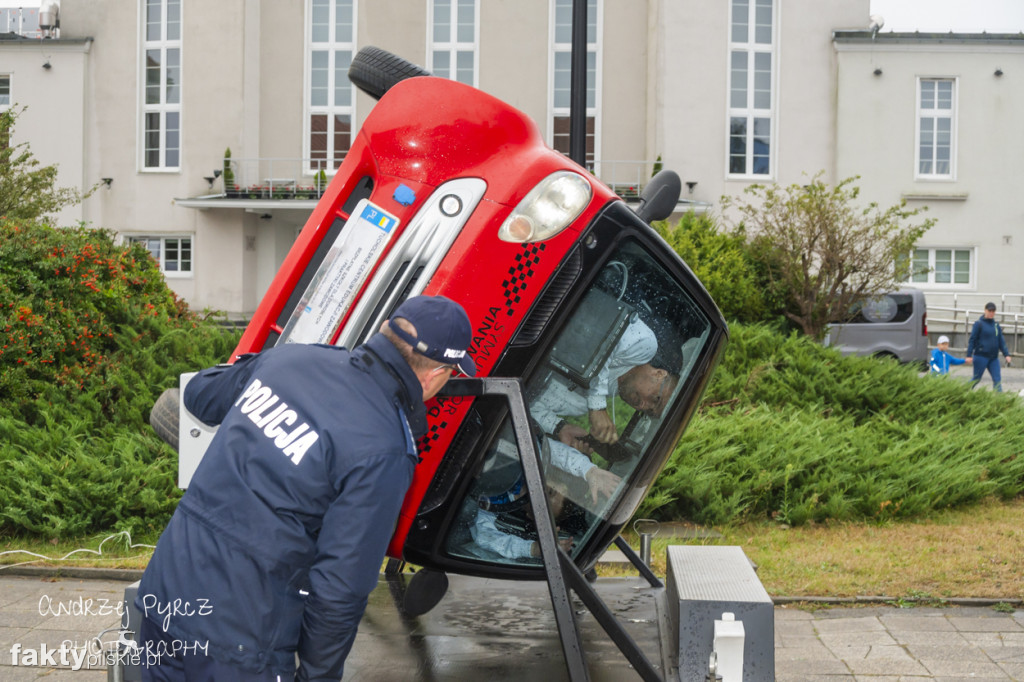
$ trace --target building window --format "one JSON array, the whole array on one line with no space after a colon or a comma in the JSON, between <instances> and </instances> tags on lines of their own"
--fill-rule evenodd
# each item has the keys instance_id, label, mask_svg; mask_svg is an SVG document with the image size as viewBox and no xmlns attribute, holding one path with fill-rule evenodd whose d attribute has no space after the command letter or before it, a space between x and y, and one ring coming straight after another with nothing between
<instances>
[{"instance_id":1,"label":"building window","mask_svg":"<svg viewBox=\"0 0 1024 682\"><path fill-rule=\"evenodd\" d=\"M9 108L11 103L11 78L9 74L2 74L0 77L0 110L5 110Z\"/></svg>"},{"instance_id":2,"label":"building window","mask_svg":"<svg viewBox=\"0 0 1024 682\"><path fill-rule=\"evenodd\" d=\"M929 179L954 179L956 86L954 79L919 79L918 88L917 177Z\"/></svg>"},{"instance_id":3,"label":"building window","mask_svg":"<svg viewBox=\"0 0 1024 682\"><path fill-rule=\"evenodd\" d=\"M161 271L167 276L174 277L190 276L192 272L192 237L175 236L171 237L130 236L126 238L129 243L137 243L143 245L150 253L159 266Z\"/></svg>"},{"instance_id":4,"label":"building window","mask_svg":"<svg viewBox=\"0 0 1024 682\"><path fill-rule=\"evenodd\" d=\"M912 253L912 272L909 282L915 284L959 288L966 288L972 286L973 266L973 249L937 248L917 248Z\"/></svg>"},{"instance_id":5,"label":"building window","mask_svg":"<svg viewBox=\"0 0 1024 682\"><path fill-rule=\"evenodd\" d=\"M477 83L477 59L479 0L433 0L430 4L430 30L428 54L429 58L428 70L437 76L454 80L475 87Z\"/></svg>"},{"instance_id":6,"label":"building window","mask_svg":"<svg viewBox=\"0 0 1024 682\"><path fill-rule=\"evenodd\" d=\"M347 74L355 49L355 0L310 0L308 30L308 85L306 106L308 111L306 140L308 165L307 172L315 173L322 169L333 173L341 164L350 147L354 114L354 91Z\"/></svg>"},{"instance_id":7,"label":"building window","mask_svg":"<svg viewBox=\"0 0 1024 682\"><path fill-rule=\"evenodd\" d=\"M554 149L566 155L570 152L571 55L572 45L572 12L573 0L553 0L553 34L552 63L553 67L551 143ZM597 126L598 76L600 56L597 40L599 33L601 5L599 0L587 0L586 117L586 166L593 170L598 148L596 133Z\"/></svg>"},{"instance_id":8,"label":"building window","mask_svg":"<svg viewBox=\"0 0 1024 682\"><path fill-rule=\"evenodd\" d=\"M177 170L180 166L181 132L181 77L182 71L181 0L142 0L144 4L142 35L143 82L142 87L142 168L149 170Z\"/></svg>"},{"instance_id":9,"label":"building window","mask_svg":"<svg viewBox=\"0 0 1024 682\"><path fill-rule=\"evenodd\" d=\"M732 0L729 49L728 169L731 176L768 176L772 173L773 123L774 17L773 0Z\"/></svg>"}]
</instances>

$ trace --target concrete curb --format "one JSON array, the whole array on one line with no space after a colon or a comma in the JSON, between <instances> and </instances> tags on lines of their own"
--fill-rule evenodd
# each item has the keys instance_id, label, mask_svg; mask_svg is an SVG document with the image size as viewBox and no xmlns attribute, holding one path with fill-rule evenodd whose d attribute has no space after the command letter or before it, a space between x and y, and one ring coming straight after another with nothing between
<instances>
[{"instance_id":1,"label":"concrete curb","mask_svg":"<svg viewBox=\"0 0 1024 682\"><path fill-rule=\"evenodd\" d=\"M914 606L931 606L935 607L950 606L964 606L983 607L1004 604L1012 606L1020 606L1024 603L1024 599L1017 598L960 597L938 598L919 598L880 596L832 597L799 596L772 596L772 601L776 606L792 604L818 604L826 606L844 606L866 604L879 604L883 605L904 604Z\"/></svg>"},{"instance_id":2,"label":"concrete curb","mask_svg":"<svg viewBox=\"0 0 1024 682\"><path fill-rule=\"evenodd\" d=\"M32 566L0 566L0 576L38 577L43 578L62 578L121 581L133 582L142 578L143 570L133 569L97 568L68 566L62 567Z\"/></svg>"}]
</instances>

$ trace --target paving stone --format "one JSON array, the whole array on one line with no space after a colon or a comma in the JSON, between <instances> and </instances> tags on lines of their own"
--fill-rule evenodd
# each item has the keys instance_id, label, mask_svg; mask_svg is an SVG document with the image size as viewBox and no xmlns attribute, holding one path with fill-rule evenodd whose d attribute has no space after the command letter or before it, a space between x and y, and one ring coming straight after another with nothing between
<instances>
[{"instance_id":1,"label":"paving stone","mask_svg":"<svg viewBox=\"0 0 1024 682\"><path fill-rule=\"evenodd\" d=\"M882 630L874 632L867 632L857 631L845 633L838 633L840 632L819 635L821 641L831 648L838 646L862 646L895 645L899 644L895 638L887 631Z\"/></svg>"},{"instance_id":2,"label":"paving stone","mask_svg":"<svg viewBox=\"0 0 1024 682\"><path fill-rule=\"evenodd\" d=\"M903 660L907 661L914 660L905 648L899 646L872 646L865 657L866 660L876 660L880 659L895 660Z\"/></svg>"},{"instance_id":3,"label":"paving stone","mask_svg":"<svg viewBox=\"0 0 1024 682\"><path fill-rule=\"evenodd\" d=\"M989 647L981 646L982 650L993 660L998 662L1015 663L1024 663L1024 647L1013 646L995 647Z\"/></svg>"},{"instance_id":4,"label":"paving stone","mask_svg":"<svg viewBox=\"0 0 1024 682\"><path fill-rule=\"evenodd\" d=\"M45 620L45 616L41 615L37 612L23 611L21 612L4 612L0 613L0 626L11 628L33 628L37 626Z\"/></svg>"},{"instance_id":5,"label":"paving stone","mask_svg":"<svg viewBox=\"0 0 1024 682\"><path fill-rule=\"evenodd\" d=\"M919 658L920 662L934 677L958 677L975 679L992 677L998 679L1004 676L1005 672L995 663L991 661L974 659L970 660L956 659L955 660L930 658Z\"/></svg>"},{"instance_id":6,"label":"paving stone","mask_svg":"<svg viewBox=\"0 0 1024 682\"><path fill-rule=\"evenodd\" d=\"M955 631L955 627L948 619L944 613L935 613L931 615L909 614L896 613L878 616L883 625L891 630L909 630L917 632L924 631Z\"/></svg>"},{"instance_id":7,"label":"paving stone","mask_svg":"<svg viewBox=\"0 0 1024 682\"><path fill-rule=\"evenodd\" d=\"M852 676L850 669L844 662L837 659L813 661L813 665L807 661L791 660L776 660L776 677L779 681L788 675L788 679L796 679L792 676L806 676L839 675Z\"/></svg>"},{"instance_id":8,"label":"paving stone","mask_svg":"<svg viewBox=\"0 0 1024 682\"><path fill-rule=\"evenodd\" d=\"M1024 633L1010 632L964 632L960 633L969 644L989 649L995 649L1005 647L1024 647Z\"/></svg>"},{"instance_id":9,"label":"paving stone","mask_svg":"<svg viewBox=\"0 0 1024 682\"><path fill-rule=\"evenodd\" d=\"M902 659L869 658L844 661L850 669L856 676L869 675L886 675L890 676L911 675L925 675L929 672L921 663L910 658Z\"/></svg>"},{"instance_id":10,"label":"paving stone","mask_svg":"<svg viewBox=\"0 0 1024 682\"><path fill-rule=\"evenodd\" d=\"M784 635L782 636L776 636L775 643L776 649L791 648L821 649L825 651L830 651L821 640L816 636L794 635Z\"/></svg>"},{"instance_id":11,"label":"paving stone","mask_svg":"<svg viewBox=\"0 0 1024 682\"><path fill-rule=\"evenodd\" d=\"M798 661L796 660L812 661L839 660L837 656L824 646L819 644L818 646L792 647L775 648L775 657L776 661L783 660Z\"/></svg>"},{"instance_id":12,"label":"paving stone","mask_svg":"<svg viewBox=\"0 0 1024 682\"><path fill-rule=\"evenodd\" d=\"M964 634L954 631L927 631L889 630L897 642L903 645L960 646L965 646L971 643Z\"/></svg>"},{"instance_id":13,"label":"paving stone","mask_svg":"<svg viewBox=\"0 0 1024 682\"><path fill-rule=\"evenodd\" d=\"M853 633L885 631L885 627L877 617L852 617L841 619L829 619L815 620L814 624L816 629L819 634Z\"/></svg>"},{"instance_id":14,"label":"paving stone","mask_svg":"<svg viewBox=\"0 0 1024 682\"><path fill-rule=\"evenodd\" d=\"M1006 615L992 612L992 615L987 615L985 610L980 610L978 614L970 617L962 616L950 616L949 620L960 632L991 632L995 631L1010 632L1024 632L1024 627L1017 620Z\"/></svg>"},{"instance_id":15,"label":"paving stone","mask_svg":"<svg viewBox=\"0 0 1024 682\"><path fill-rule=\"evenodd\" d=\"M795 635L808 636L815 636L816 632L813 622L808 620L785 620L781 621L776 618L775 627L776 638L783 636Z\"/></svg>"},{"instance_id":16,"label":"paving stone","mask_svg":"<svg viewBox=\"0 0 1024 682\"><path fill-rule=\"evenodd\" d=\"M840 644L828 648L838 658L845 661L859 659L863 659L867 657L871 649L871 645L849 645Z\"/></svg>"},{"instance_id":17,"label":"paving stone","mask_svg":"<svg viewBox=\"0 0 1024 682\"><path fill-rule=\"evenodd\" d=\"M1024 680L1024 662L1014 662L1000 661L996 664L1011 678L1015 680Z\"/></svg>"}]
</instances>

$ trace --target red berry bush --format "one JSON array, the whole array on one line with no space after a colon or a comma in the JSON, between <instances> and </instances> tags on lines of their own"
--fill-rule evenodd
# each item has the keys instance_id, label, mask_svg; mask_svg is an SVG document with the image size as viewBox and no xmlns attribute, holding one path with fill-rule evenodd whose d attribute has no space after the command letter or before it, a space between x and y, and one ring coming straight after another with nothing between
<instances>
[{"instance_id":1,"label":"red berry bush","mask_svg":"<svg viewBox=\"0 0 1024 682\"><path fill-rule=\"evenodd\" d=\"M49 536L64 536L102 530L160 528L177 501L175 453L155 436L148 424L148 411L163 389L176 385L180 374L225 360L238 336L194 312L167 287L161 272L146 250L138 245L119 245L111 232L81 228L57 229L41 223L0 219L0 535L26 533Z\"/></svg>"}]
</instances>

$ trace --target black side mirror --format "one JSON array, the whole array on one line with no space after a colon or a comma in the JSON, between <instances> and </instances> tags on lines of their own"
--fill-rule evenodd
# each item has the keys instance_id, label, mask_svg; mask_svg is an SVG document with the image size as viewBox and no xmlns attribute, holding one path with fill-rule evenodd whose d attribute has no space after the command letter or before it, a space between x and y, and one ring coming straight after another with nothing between
<instances>
[{"instance_id":1,"label":"black side mirror","mask_svg":"<svg viewBox=\"0 0 1024 682\"><path fill-rule=\"evenodd\" d=\"M646 186L641 194L639 205L636 211L637 215L647 223L668 218L675 209L681 192L681 181L679 176L676 172L669 170L662 170L657 173Z\"/></svg>"}]
</instances>

